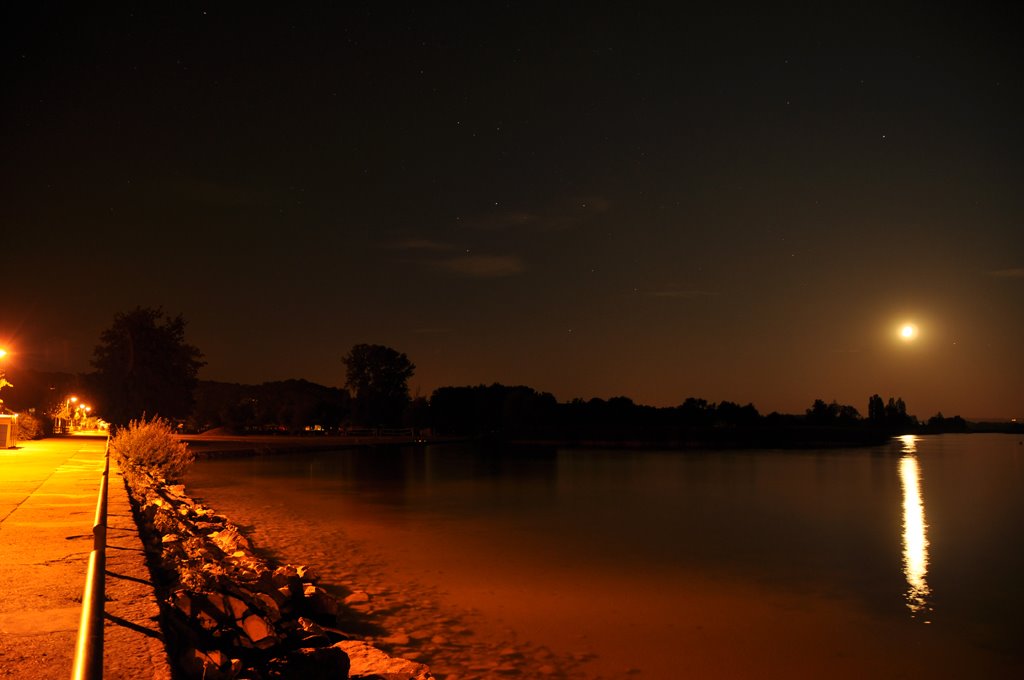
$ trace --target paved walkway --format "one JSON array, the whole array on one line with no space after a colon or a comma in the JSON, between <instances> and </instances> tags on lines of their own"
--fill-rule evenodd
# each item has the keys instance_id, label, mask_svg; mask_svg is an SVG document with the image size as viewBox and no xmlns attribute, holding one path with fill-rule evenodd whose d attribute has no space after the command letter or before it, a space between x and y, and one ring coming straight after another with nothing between
<instances>
[{"instance_id":1,"label":"paved walkway","mask_svg":"<svg viewBox=\"0 0 1024 680\"><path fill-rule=\"evenodd\" d=\"M0 449L0 677L33 678L70 678L88 556L92 546L92 526L103 463L105 438L74 436L19 443L16 449ZM170 678L161 632L157 623L158 609L122 477L112 461L109 488L104 676L110 678L163 680Z\"/></svg>"}]
</instances>

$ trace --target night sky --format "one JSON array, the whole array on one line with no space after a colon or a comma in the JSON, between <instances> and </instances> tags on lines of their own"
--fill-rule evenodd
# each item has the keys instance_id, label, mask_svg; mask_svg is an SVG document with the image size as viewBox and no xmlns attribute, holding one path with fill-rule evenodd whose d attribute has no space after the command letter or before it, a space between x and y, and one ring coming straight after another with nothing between
<instances>
[{"instance_id":1,"label":"night sky","mask_svg":"<svg viewBox=\"0 0 1024 680\"><path fill-rule=\"evenodd\" d=\"M294 377L341 386L344 354L359 341L391 345L418 365L410 388L425 397L438 386L504 382L552 392L559 400L625 395L640 403L675 406L690 396L755 404L760 411L802 412L816 398L854 404L864 413L869 395L902 396L917 416L1024 417L1024 93L1020 12L979 3L836 7L824 2L756 10L738 5L707 8L526 9L518 3L402 7L389 3L260 13L250 5L159 3L167 11L20 7L3 8L0 217L3 261L0 337L19 366L84 372L99 335L117 312L150 305L186 317L189 340L206 354L200 378L255 383ZM903 342L897 330L905 320L918 325L916 340Z\"/></svg>"}]
</instances>

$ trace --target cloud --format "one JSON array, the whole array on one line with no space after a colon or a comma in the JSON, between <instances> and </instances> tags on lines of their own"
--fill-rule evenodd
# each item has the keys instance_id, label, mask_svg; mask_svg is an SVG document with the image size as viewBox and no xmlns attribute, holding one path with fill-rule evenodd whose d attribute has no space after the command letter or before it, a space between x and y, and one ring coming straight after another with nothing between
<instances>
[{"instance_id":1,"label":"cloud","mask_svg":"<svg viewBox=\"0 0 1024 680\"><path fill-rule=\"evenodd\" d=\"M1010 268L1008 269L995 270L990 272L991 275L1000 278L1024 279L1024 268Z\"/></svg>"},{"instance_id":2,"label":"cloud","mask_svg":"<svg viewBox=\"0 0 1024 680\"><path fill-rule=\"evenodd\" d=\"M450 243L415 237L411 237L383 244L382 247L410 253L409 258L413 261L434 269L471 278L498 278L510 276L520 273L525 269L524 262L516 255L496 255L474 254L469 250ZM456 255L460 251L464 253Z\"/></svg>"},{"instance_id":3,"label":"cloud","mask_svg":"<svg viewBox=\"0 0 1024 680\"><path fill-rule=\"evenodd\" d=\"M520 258L509 255L466 255L438 261L434 263L437 268L456 274L473 278L498 278L510 276L521 273L525 268Z\"/></svg>"}]
</instances>

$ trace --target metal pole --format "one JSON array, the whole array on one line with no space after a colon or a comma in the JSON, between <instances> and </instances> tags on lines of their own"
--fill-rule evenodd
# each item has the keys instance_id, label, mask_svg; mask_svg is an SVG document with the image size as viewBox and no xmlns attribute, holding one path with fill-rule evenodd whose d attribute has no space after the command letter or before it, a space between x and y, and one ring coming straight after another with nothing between
<instances>
[{"instance_id":1,"label":"metal pole","mask_svg":"<svg viewBox=\"0 0 1024 680\"><path fill-rule=\"evenodd\" d=\"M94 544L89 559L85 585L82 601L82 607L72 675L72 680L89 680L103 678L103 624L105 593L105 558L109 469L109 436L108 436L104 468L101 480L93 528Z\"/></svg>"}]
</instances>

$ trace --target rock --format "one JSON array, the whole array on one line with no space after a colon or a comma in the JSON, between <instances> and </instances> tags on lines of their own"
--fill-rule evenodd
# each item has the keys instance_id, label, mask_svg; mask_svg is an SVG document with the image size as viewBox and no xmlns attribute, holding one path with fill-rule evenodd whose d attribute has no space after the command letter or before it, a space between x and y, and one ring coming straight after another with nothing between
<instances>
[{"instance_id":1,"label":"rock","mask_svg":"<svg viewBox=\"0 0 1024 680\"><path fill-rule=\"evenodd\" d=\"M271 570L265 561L252 552L252 543L226 518L184 496L184 488L154 485L131 490L142 508L146 550L154 556L163 556L168 578L179 585L166 599L175 615L167 619L186 652L179 659L187 677L232 680L240 678L345 678L385 680L426 680L432 677L427 666L412 659L393 657L364 642L350 640L351 634L335 628L339 602L316 583L318 578L309 567L288 565ZM346 604L362 610L372 608L370 594L357 590L346 599ZM386 641L403 648L413 641L403 630ZM425 640L433 635L435 644L448 640L431 632L421 621ZM349 674L350 652L359 662ZM388 593L385 588L369 588L376 594ZM214 645L220 648L209 652L200 648Z\"/></svg>"},{"instance_id":2,"label":"rock","mask_svg":"<svg viewBox=\"0 0 1024 680\"><path fill-rule=\"evenodd\" d=\"M194 620L201 628L207 631L213 631L219 626L219 622L210 612L200 609L202 610L197 611L195 615Z\"/></svg>"},{"instance_id":3,"label":"rock","mask_svg":"<svg viewBox=\"0 0 1024 680\"><path fill-rule=\"evenodd\" d=\"M213 611L210 613L220 620L229 621L236 618L232 613L224 595L217 593L197 596L197 599L202 598L205 602L207 608Z\"/></svg>"},{"instance_id":4,"label":"rock","mask_svg":"<svg viewBox=\"0 0 1024 680\"><path fill-rule=\"evenodd\" d=\"M271 621L275 623L281 620L282 616L277 603L272 596L261 592L253 594L253 598L258 607L262 609L264 613Z\"/></svg>"},{"instance_id":5,"label":"rock","mask_svg":"<svg viewBox=\"0 0 1024 680\"><path fill-rule=\"evenodd\" d=\"M230 677L224 670L230 671L232 664L221 651L215 650L207 652L197 649L188 649L181 655L181 664L187 675L194 678L204 678L208 680L221 680Z\"/></svg>"},{"instance_id":6,"label":"rock","mask_svg":"<svg viewBox=\"0 0 1024 680\"><path fill-rule=\"evenodd\" d=\"M305 617L300 616L297 621L297 623L300 629L306 632L316 634L323 634L324 632L322 627L314 621Z\"/></svg>"},{"instance_id":7,"label":"rock","mask_svg":"<svg viewBox=\"0 0 1024 680\"><path fill-rule=\"evenodd\" d=\"M347 607L355 604L362 604L370 602L370 597L366 592L360 591L356 591L345 597L344 603Z\"/></svg>"},{"instance_id":8,"label":"rock","mask_svg":"<svg viewBox=\"0 0 1024 680\"><path fill-rule=\"evenodd\" d=\"M344 641L334 644L333 648L341 649L348 657L350 663L349 678L353 680L367 679L371 678L385 680L426 680L432 677L429 669L426 665L401 658L390 656L365 642L359 641Z\"/></svg>"},{"instance_id":9,"label":"rock","mask_svg":"<svg viewBox=\"0 0 1024 680\"><path fill-rule=\"evenodd\" d=\"M184 488L185 488L183 484L176 484L174 485L166 485L164 488L168 494L177 497L178 501L184 499L185 495Z\"/></svg>"},{"instance_id":10,"label":"rock","mask_svg":"<svg viewBox=\"0 0 1024 680\"><path fill-rule=\"evenodd\" d=\"M241 620L249 607L244 601L231 595L226 595L224 598L225 603L227 606L228 612L235 620Z\"/></svg>"},{"instance_id":11,"label":"rock","mask_svg":"<svg viewBox=\"0 0 1024 680\"><path fill-rule=\"evenodd\" d=\"M179 590L172 593L168 599L171 606L183 614L187 618L191 618L193 611L193 607L192 598L184 590Z\"/></svg>"},{"instance_id":12,"label":"rock","mask_svg":"<svg viewBox=\"0 0 1024 680\"><path fill-rule=\"evenodd\" d=\"M275 569L272 574L275 584L279 587L286 585L290 585L293 579L297 579L301 582L298 576L297 571L292 565L285 565Z\"/></svg>"},{"instance_id":13,"label":"rock","mask_svg":"<svg viewBox=\"0 0 1024 680\"><path fill-rule=\"evenodd\" d=\"M314 614L325 615L333 617L337 615L338 611L338 603L331 595L321 588L312 584L306 584L303 592L305 605L310 612Z\"/></svg>"},{"instance_id":14,"label":"rock","mask_svg":"<svg viewBox=\"0 0 1024 680\"><path fill-rule=\"evenodd\" d=\"M319 582L319 578L312 569L304 565L296 566L295 568L296 575L304 582Z\"/></svg>"},{"instance_id":15,"label":"rock","mask_svg":"<svg viewBox=\"0 0 1024 680\"><path fill-rule=\"evenodd\" d=\"M274 585L286 598L302 596L303 591L303 585L302 581L298 576L293 567L287 565L274 570L271 577Z\"/></svg>"},{"instance_id":16,"label":"rock","mask_svg":"<svg viewBox=\"0 0 1024 680\"><path fill-rule=\"evenodd\" d=\"M269 648L278 642L278 639L274 632L273 627L262 617L256 614L250 614L241 621L241 626L244 632L256 647L263 649Z\"/></svg>"},{"instance_id":17,"label":"rock","mask_svg":"<svg viewBox=\"0 0 1024 680\"><path fill-rule=\"evenodd\" d=\"M327 647L331 645L331 641L326 632L322 627L312 620L305 617L299 617L293 632L293 639L298 640L303 648L316 647Z\"/></svg>"},{"instance_id":18,"label":"rock","mask_svg":"<svg viewBox=\"0 0 1024 680\"><path fill-rule=\"evenodd\" d=\"M207 536L226 554L231 554L241 548L247 551L252 551L252 546L248 539L244 536L240 534L236 527L229 526L220 531L211 533Z\"/></svg>"},{"instance_id":19,"label":"rock","mask_svg":"<svg viewBox=\"0 0 1024 680\"><path fill-rule=\"evenodd\" d=\"M301 678L305 680L341 680L349 677L349 659L343 651L334 647L325 647L321 648L302 648L289 653L282 659L275 659L271 666L272 670L277 672L281 678Z\"/></svg>"}]
</instances>

